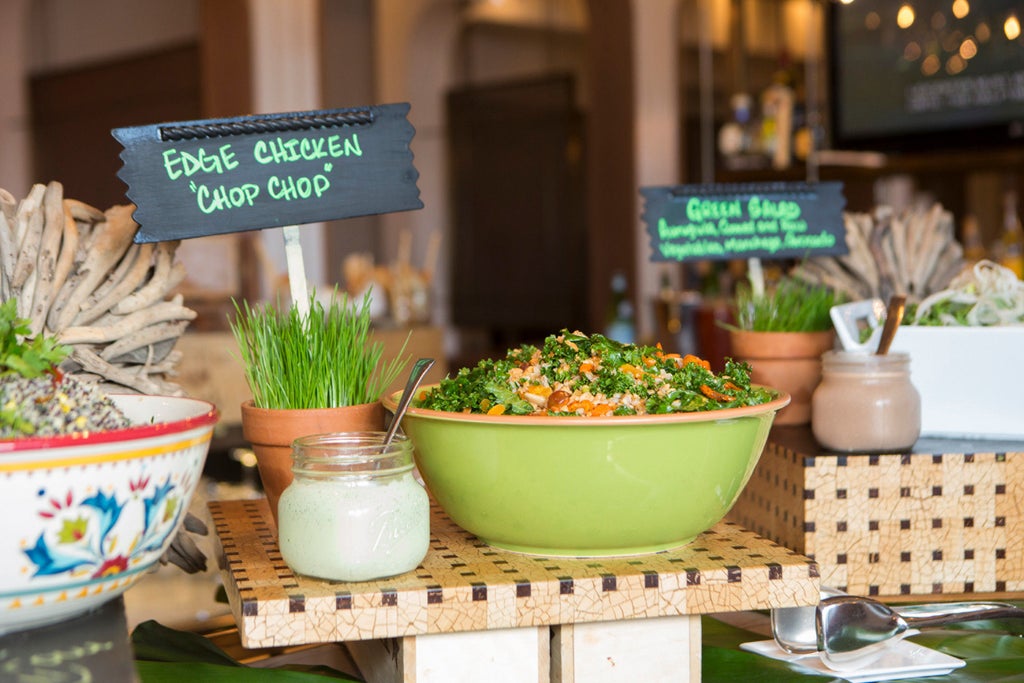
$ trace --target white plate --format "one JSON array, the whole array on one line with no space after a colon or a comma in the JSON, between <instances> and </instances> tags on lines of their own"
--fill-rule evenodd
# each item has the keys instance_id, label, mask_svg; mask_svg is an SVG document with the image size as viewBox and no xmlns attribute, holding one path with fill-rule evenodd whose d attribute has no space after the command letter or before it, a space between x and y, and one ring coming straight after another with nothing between
<instances>
[{"instance_id":1,"label":"white plate","mask_svg":"<svg viewBox=\"0 0 1024 683\"><path fill-rule=\"evenodd\" d=\"M741 649L771 658L787 662L815 673L831 675L853 683L871 683L911 677L922 677L946 674L965 665L964 661L929 648L907 641L894 642L887 652L869 666L859 670L838 672L831 669L824 664L816 653L799 655L788 653L781 649L774 640L765 640L740 644Z\"/></svg>"}]
</instances>

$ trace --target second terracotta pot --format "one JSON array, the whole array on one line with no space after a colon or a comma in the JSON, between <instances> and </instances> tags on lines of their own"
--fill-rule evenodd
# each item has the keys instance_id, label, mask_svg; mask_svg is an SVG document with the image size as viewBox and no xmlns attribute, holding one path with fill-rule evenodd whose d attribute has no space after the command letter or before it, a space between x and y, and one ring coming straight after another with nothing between
<instances>
[{"instance_id":1,"label":"second terracotta pot","mask_svg":"<svg viewBox=\"0 0 1024 683\"><path fill-rule=\"evenodd\" d=\"M384 410L380 401L346 407L314 409L270 409L256 408L250 399L241 405L243 437L252 445L262 485L275 521L277 520L277 505L279 497L292 480L292 444L295 439L303 436L326 433L358 431L384 431Z\"/></svg>"},{"instance_id":2,"label":"second terracotta pot","mask_svg":"<svg viewBox=\"0 0 1024 683\"><path fill-rule=\"evenodd\" d=\"M833 348L835 341L835 330L816 332L758 332L742 330L732 330L729 335L735 359L747 361L751 367L751 380L755 383L786 391L792 396L791 403L777 414L774 425L801 425L811 423L811 396L821 380L821 357L824 352Z\"/></svg>"}]
</instances>

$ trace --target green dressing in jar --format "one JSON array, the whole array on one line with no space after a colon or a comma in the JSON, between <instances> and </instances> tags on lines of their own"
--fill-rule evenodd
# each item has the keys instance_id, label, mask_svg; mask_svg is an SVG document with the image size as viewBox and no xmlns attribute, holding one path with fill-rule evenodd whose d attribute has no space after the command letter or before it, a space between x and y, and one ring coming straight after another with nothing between
<instances>
[{"instance_id":1,"label":"green dressing in jar","mask_svg":"<svg viewBox=\"0 0 1024 683\"><path fill-rule=\"evenodd\" d=\"M282 494L278 504L279 545L283 559L295 573L336 581L364 581L397 575L414 569L425 558L429 542L429 501L426 492L413 475L412 443L398 434L389 445L383 446L383 432L350 432L301 437L293 443L293 481Z\"/></svg>"}]
</instances>

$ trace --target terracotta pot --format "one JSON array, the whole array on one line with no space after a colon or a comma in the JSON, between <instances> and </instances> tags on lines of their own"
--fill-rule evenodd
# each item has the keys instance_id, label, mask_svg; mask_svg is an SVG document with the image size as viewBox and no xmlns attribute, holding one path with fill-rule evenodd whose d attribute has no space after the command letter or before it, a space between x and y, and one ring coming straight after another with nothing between
<instances>
[{"instance_id":1,"label":"terracotta pot","mask_svg":"<svg viewBox=\"0 0 1024 683\"><path fill-rule=\"evenodd\" d=\"M277 505L280 495L292 480L292 464L291 445L296 438L314 434L355 431L384 431L384 410L380 401L347 407L315 409L265 409L255 407L250 399L241 405L242 430L244 438L251 444L256 457L259 474L275 523L277 519Z\"/></svg>"},{"instance_id":2,"label":"terracotta pot","mask_svg":"<svg viewBox=\"0 0 1024 683\"><path fill-rule=\"evenodd\" d=\"M792 396L791 404L777 413L774 425L801 425L811 423L811 397L821 378L821 357L824 352L833 348L835 340L835 330L816 332L759 332L732 330L729 337L735 359L747 361L751 367L751 378L753 382L786 391Z\"/></svg>"}]
</instances>

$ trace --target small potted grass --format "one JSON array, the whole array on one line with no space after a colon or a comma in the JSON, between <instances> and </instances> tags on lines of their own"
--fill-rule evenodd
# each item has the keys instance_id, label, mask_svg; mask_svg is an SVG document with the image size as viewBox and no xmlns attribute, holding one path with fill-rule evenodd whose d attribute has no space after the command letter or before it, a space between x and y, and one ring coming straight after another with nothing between
<instances>
[{"instance_id":1,"label":"small potted grass","mask_svg":"<svg viewBox=\"0 0 1024 683\"><path fill-rule=\"evenodd\" d=\"M758 293L746 282L739 283L735 297L735 325L728 325L733 357L751 364L751 381L789 392L792 402L776 416L775 425L793 425L810 423L810 399L821 378L821 355L835 344L835 333L830 316L830 307L843 302L833 289L824 286L808 284L793 278L785 277L772 287Z\"/></svg>"},{"instance_id":2,"label":"small potted grass","mask_svg":"<svg viewBox=\"0 0 1024 683\"><path fill-rule=\"evenodd\" d=\"M270 306L256 306L235 302L236 318L230 323L253 398L241 405L243 437L252 444L261 480L276 521L278 497L291 481L291 444L296 438L312 434L353 431L381 431L385 427L381 395L401 373L408 360L403 350L393 359L383 360L383 343L370 339L370 296L353 306L346 295L335 290L326 308L313 293L307 313L294 306L284 310Z\"/></svg>"}]
</instances>

